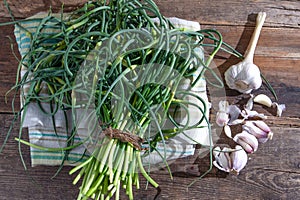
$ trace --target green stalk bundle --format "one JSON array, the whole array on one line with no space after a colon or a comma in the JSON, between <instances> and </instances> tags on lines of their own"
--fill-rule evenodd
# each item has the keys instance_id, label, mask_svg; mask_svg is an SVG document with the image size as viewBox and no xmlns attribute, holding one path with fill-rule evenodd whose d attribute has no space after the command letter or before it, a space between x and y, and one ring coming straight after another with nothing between
<instances>
[{"instance_id":1,"label":"green stalk bundle","mask_svg":"<svg viewBox=\"0 0 300 200\"><path fill-rule=\"evenodd\" d=\"M27 71L17 83L13 89L20 92L25 100L22 109L16 116L25 115L28 104L35 101L40 105L45 102L51 105L51 113L45 113L53 117L59 108L65 112L72 110L72 118L73 128L69 132L68 147L54 150L68 151L80 145L84 145L91 140L93 148L87 147L91 155L88 159L71 170L70 174L78 172L74 185L82 178L78 199L108 199L114 196L119 199L120 187L125 188L129 199L133 199L132 185L139 187L139 172L155 187L159 186L149 175L143 167L142 158L155 150L156 142L163 142L189 129L200 128L203 121L210 127L209 121L205 117L206 108L205 103L201 98L188 91L180 90L178 86L185 79L192 80L190 84L192 88L207 72L213 74L221 88L223 83L209 66L215 55L220 49L239 56L237 52L224 42L220 33L215 30L190 31L185 29L177 29L160 13L158 8L152 0L113 0L89 2L79 9L67 15L61 14L60 19L50 14L41 20L35 34L28 33L31 38L30 51L21 59L19 67L25 66ZM196 123L191 126L188 119L185 125L178 123L175 118L177 107L187 111L188 104L200 110L204 116ZM89 130L86 137L78 144L74 144L74 137L78 130L77 124L81 119L77 115L78 109L82 109L86 116L96 116L96 122L91 120ZM196 105L183 99L189 95L199 99L202 105ZM205 60L198 53L205 47L211 48ZM52 33L43 33L44 27L50 26L59 31ZM170 121L175 128L163 128L166 120ZM26 96L23 92L24 85L31 85L26 90ZM93 114L89 115L88 110L93 108ZM160 23L154 23L153 18L157 18ZM13 22L18 26L23 27L17 22ZM19 141L25 143L21 138L21 133ZM166 164L167 160L161 155ZM175 108L172 113L170 107ZM44 111L42 105L40 109Z\"/></svg>"}]
</instances>

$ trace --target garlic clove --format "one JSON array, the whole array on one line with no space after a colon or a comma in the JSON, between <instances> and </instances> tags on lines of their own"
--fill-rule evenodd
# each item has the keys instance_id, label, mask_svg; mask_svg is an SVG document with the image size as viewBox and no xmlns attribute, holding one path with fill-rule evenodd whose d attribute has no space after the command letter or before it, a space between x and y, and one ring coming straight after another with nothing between
<instances>
[{"instance_id":1,"label":"garlic clove","mask_svg":"<svg viewBox=\"0 0 300 200\"><path fill-rule=\"evenodd\" d=\"M237 119L233 121L227 124L231 125L236 125L241 124L246 120L244 119Z\"/></svg>"},{"instance_id":2,"label":"garlic clove","mask_svg":"<svg viewBox=\"0 0 300 200\"><path fill-rule=\"evenodd\" d=\"M255 96L253 100L256 104L257 103L264 105L268 107L271 107L272 106L272 102L271 100L267 95L263 94L260 94L256 96L256 98Z\"/></svg>"},{"instance_id":3,"label":"garlic clove","mask_svg":"<svg viewBox=\"0 0 300 200\"><path fill-rule=\"evenodd\" d=\"M224 100L223 100L219 102L219 109L216 116L216 122L218 126L222 127L228 123L229 121L229 116L228 112L229 102Z\"/></svg>"},{"instance_id":4,"label":"garlic clove","mask_svg":"<svg viewBox=\"0 0 300 200\"><path fill-rule=\"evenodd\" d=\"M245 131L242 132L234 136L233 140L237 143L244 148L245 151L249 153L253 153L257 150L258 146L258 141L255 136Z\"/></svg>"},{"instance_id":5,"label":"garlic clove","mask_svg":"<svg viewBox=\"0 0 300 200\"><path fill-rule=\"evenodd\" d=\"M214 148L213 153L214 157L218 157L221 151L221 148L218 146Z\"/></svg>"},{"instance_id":6,"label":"garlic clove","mask_svg":"<svg viewBox=\"0 0 300 200\"><path fill-rule=\"evenodd\" d=\"M250 95L249 101L248 99L246 106L245 104L245 109L248 110L252 110L253 108L253 104L254 100L253 102L254 96L255 95L251 94Z\"/></svg>"},{"instance_id":7,"label":"garlic clove","mask_svg":"<svg viewBox=\"0 0 300 200\"><path fill-rule=\"evenodd\" d=\"M231 129L229 125L225 125L224 128L225 135L230 138L232 138L232 134Z\"/></svg>"},{"instance_id":8,"label":"garlic clove","mask_svg":"<svg viewBox=\"0 0 300 200\"><path fill-rule=\"evenodd\" d=\"M259 113L256 111L249 110L245 109L241 114L243 115L241 116L245 118L244 119L252 118L256 117L260 119L265 119L268 117L266 116L262 113Z\"/></svg>"},{"instance_id":9,"label":"garlic clove","mask_svg":"<svg viewBox=\"0 0 300 200\"><path fill-rule=\"evenodd\" d=\"M229 119L229 115L226 113L222 112L218 112L216 116L216 122L218 126L222 127L226 125L228 123Z\"/></svg>"},{"instance_id":10,"label":"garlic clove","mask_svg":"<svg viewBox=\"0 0 300 200\"><path fill-rule=\"evenodd\" d=\"M230 150L232 150L226 147L224 147L221 151L220 147L216 147L214 150L215 153L213 153L215 157L215 161L213 161L213 165L219 169L226 172L230 172L232 169L232 163L231 158L229 154Z\"/></svg>"},{"instance_id":11,"label":"garlic clove","mask_svg":"<svg viewBox=\"0 0 300 200\"><path fill-rule=\"evenodd\" d=\"M241 170L246 166L248 159L247 153L244 150L240 145L236 145L235 150L237 151L232 152L231 155L232 166L232 170L237 176Z\"/></svg>"},{"instance_id":12,"label":"garlic clove","mask_svg":"<svg viewBox=\"0 0 300 200\"><path fill-rule=\"evenodd\" d=\"M248 132L255 136L258 140L261 143L265 143L268 139L272 139L273 135L273 133L269 127L265 122L259 120L257 121L246 121L246 123L242 126L243 130Z\"/></svg>"},{"instance_id":13,"label":"garlic clove","mask_svg":"<svg viewBox=\"0 0 300 200\"><path fill-rule=\"evenodd\" d=\"M259 128L264 131L268 133L272 131L271 130L267 124L263 121L253 121L254 124Z\"/></svg>"},{"instance_id":14,"label":"garlic clove","mask_svg":"<svg viewBox=\"0 0 300 200\"><path fill-rule=\"evenodd\" d=\"M219 110L220 112L224 112L227 113L228 112L229 102L225 100L223 100L219 102Z\"/></svg>"}]
</instances>

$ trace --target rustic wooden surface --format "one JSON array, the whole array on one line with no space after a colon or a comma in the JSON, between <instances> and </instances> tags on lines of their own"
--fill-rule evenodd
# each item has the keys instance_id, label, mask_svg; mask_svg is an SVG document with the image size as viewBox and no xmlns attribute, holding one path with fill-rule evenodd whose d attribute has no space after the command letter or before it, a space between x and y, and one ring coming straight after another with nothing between
<instances>
[{"instance_id":1,"label":"rustic wooden surface","mask_svg":"<svg viewBox=\"0 0 300 200\"><path fill-rule=\"evenodd\" d=\"M255 14L260 11L267 11L267 18L256 51L255 62L270 81L278 94L280 103L286 104L287 110L281 118L270 117L267 121L275 134L273 140L259 146L258 151L252 155L246 167L239 176L224 173L213 168L209 174L187 189L187 185L196 178L196 174L204 173L209 167L209 158L206 156L202 158L189 158L178 161L172 168L174 173L174 179L170 180L168 173L164 170L153 172L152 177L161 185L161 192L157 199L273 199L280 199L295 200L300 199L300 155L299 151L300 135L300 41L300 1L244 0L233 1L201 0L155 0L165 16L175 16L200 22L203 28L215 28L221 32L225 41L243 53L249 41L255 25ZM28 169L24 171L18 151L18 145L13 139L18 133L17 123L0 157L0 200L31 199L42 200L75 199L79 188L71 184L73 177L68 175L69 167L65 167L58 176L52 178L58 167L48 167L42 166L30 168L29 149L25 146L21 146ZM10 36L14 41L12 26L0 27L0 145L3 142L14 115L10 104L13 94L7 96L8 103L5 102L5 93L13 86L16 76L17 62L11 50ZM74 9L84 0L52 0L48 1L32 0L9 0L12 11L17 18L25 18L39 11L47 11L51 5L54 10L59 10L63 1L67 9ZM140 191L134 191L136 199L153 199L157 191L150 187L145 191L146 182L142 179ZM227 55L221 53L215 61L221 73L237 60ZM0 11L0 22L10 21L9 16L1 0ZM227 90L227 96L231 100L235 98L232 91ZM269 93L264 87L255 93ZM225 144L226 140L222 135L218 143ZM195 160L194 165L184 165L193 159ZM16 52L16 46L13 41L13 46ZM260 110L264 110L260 107L256 106ZM122 199L126 199L125 195Z\"/></svg>"}]
</instances>

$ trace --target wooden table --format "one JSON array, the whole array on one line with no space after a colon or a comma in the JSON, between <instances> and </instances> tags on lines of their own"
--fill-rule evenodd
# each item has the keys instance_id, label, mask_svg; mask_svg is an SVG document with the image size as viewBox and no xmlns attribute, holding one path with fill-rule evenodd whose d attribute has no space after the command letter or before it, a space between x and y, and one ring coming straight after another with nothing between
<instances>
[{"instance_id":1,"label":"wooden table","mask_svg":"<svg viewBox=\"0 0 300 200\"><path fill-rule=\"evenodd\" d=\"M300 199L300 155L299 151L300 135L300 47L300 1L279 1L265 0L257 1L251 0L225 1L209 0L188 0L184 1L174 0L155 0L164 15L169 16L174 16L200 22L203 28L215 28L221 32L225 41L243 53L249 41L255 25L255 14L260 11L267 11L267 18L256 50L255 61L275 89L279 97L279 102L286 104L287 109L281 118L271 117L266 121L271 127L274 133L274 139L262 145L255 154L250 155L250 159L245 169L237 176L221 172L213 168L211 172L188 189L188 184L197 177L192 173L204 173L209 167L209 161L207 156L203 158L189 158L181 160L172 168L176 170L172 181L165 170L155 172L151 175L161 185L161 192L157 199L271 199ZM57 168L42 166L31 168L30 163L29 150L28 146L22 146L25 162L28 168L26 172L21 163L18 150L18 144L12 139L18 135L18 122L14 128L0 157L0 199L6 200L29 199L41 200L48 199L62 199L67 200L75 199L79 187L72 185L73 176L68 175L69 167L63 168L59 175L53 178ZM13 113L10 103L13 95L8 96L8 103L5 103L5 93L13 86L16 76L17 62L11 50L11 45L8 35L14 42L13 31L13 26L0 27L0 144L2 144L13 118ZM66 9L73 9L84 0L52 0L48 1L32 0L8 0L12 10L16 18L25 18L37 12L49 9L50 4L54 10L58 10L64 1ZM142 179L140 191L135 191L135 199L153 199L157 192L152 186L145 190L146 182ZM236 63L236 59L226 54L221 54L215 61L220 72L224 72L230 65ZM0 2L0 22L10 21L9 14ZM193 159L195 169L189 168L183 164ZM227 90L228 99L233 99L233 91ZM264 86L258 93L268 93ZM13 46L16 52L16 45L13 41ZM222 138L217 142L225 142ZM263 110L258 105L257 109ZM126 199L125 195L120 199ZM19 102L15 102L17 107Z\"/></svg>"}]
</instances>

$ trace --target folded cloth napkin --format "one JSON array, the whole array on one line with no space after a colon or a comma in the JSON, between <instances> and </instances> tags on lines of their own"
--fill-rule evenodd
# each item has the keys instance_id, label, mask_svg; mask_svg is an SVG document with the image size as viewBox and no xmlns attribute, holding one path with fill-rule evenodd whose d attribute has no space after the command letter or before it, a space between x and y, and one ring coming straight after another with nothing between
<instances>
[{"instance_id":1,"label":"folded cloth napkin","mask_svg":"<svg viewBox=\"0 0 300 200\"><path fill-rule=\"evenodd\" d=\"M53 126L52 118L39 111L38 105L32 101L28 106L23 127L28 127L29 137L30 143L44 147L59 148L66 146L69 135L66 131L66 127L68 120L70 113L65 113L59 110L55 116L55 129ZM153 164L165 162L161 155L164 155L165 159L169 161L188 156L193 155L195 151L195 144L199 143L203 145L210 145L211 143L206 122L204 120L203 127L186 131L171 139L167 140L165 144L158 142L156 150L149 155L143 158L145 164L149 163ZM73 165L85 159L84 153L87 147L83 145L69 152L52 152L40 150L33 148L30 149L32 166L41 165L60 165L63 159L66 158L65 165ZM33 35L43 18L49 14L44 13L40 13L29 18L30 20L20 23L21 27L16 24L14 32L20 53L23 58L29 50L31 41L27 31ZM189 87L192 80L184 80L179 87L182 90L189 90L204 100L206 108L209 108L209 103L206 92L206 82L202 78L193 88ZM173 23L175 27L184 28L195 31L200 30L200 23L189 21L173 17L168 19ZM202 117L203 113L189 105L188 109L191 115L189 123L192 124ZM43 31L50 34L54 34L60 31L56 26L49 21L49 25L43 28ZM81 141L86 132L84 122L80 128L74 140L75 143ZM184 99L201 106L201 102L193 96L185 96ZM187 119L184 113L177 116L176 120L181 123L186 123ZM21 70L21 77L27 72L27 68L23 66ZM46 102L43 106L48 112L50 107ZM29 85L24 87L23 93L25 96ZM207 120L209 116L209 109L204 114ZM199 48L199 55L203 57L203 51ZM199 67L199 71L195 73L195 78L200 72L202 67ZM21 94L21 107L24 101ZM24 61L26 65L26 58Z\"/></svg>"}]
</instances>

